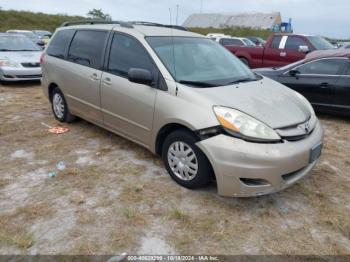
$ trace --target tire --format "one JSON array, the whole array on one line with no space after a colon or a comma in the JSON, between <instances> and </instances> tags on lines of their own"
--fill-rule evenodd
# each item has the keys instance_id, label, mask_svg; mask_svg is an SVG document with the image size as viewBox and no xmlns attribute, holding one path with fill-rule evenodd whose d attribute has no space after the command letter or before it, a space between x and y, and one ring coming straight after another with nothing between
<instances>
[{"instance_id":1,"label":"tire","mask_svg":"<svg viewBox=\"0 0 350 262\"><path fill-rule=\"evenodd\" d=\"M242 62L248 67L250 68L248 60L245 58L239 58L241 61Z\"/></svg>"},{"instance_id":2,"label":"tire","mask_svg":"<svg viewBox=\"0 0 350 262\"><path fill-rule=\"evenodd\" d=\"M52 111L56 119L61 122L65 122L69 123L74 121L76 118L75 116L71 114L68 108L68 106L64 96L60 89L57 86L52 92L51 97L51 101Z\"/></svg>"},{"instance_id":3,"label":"tire","mask_svg":"<svg viewBox=\"0 0 350 262\"><path fill-rule=\"evenodd\" d=\"M208 185L211 180L212 174L212 168L206 156L195 144L197 141L196 137L186 130L181 130L173 131L164 141L162 148L162 158L168 172L172 178L174 180L179 184L184 187L192 189L204 187L204 186ZM180 151L182 147L183 151Z\"/></svg>"}]
</instances>

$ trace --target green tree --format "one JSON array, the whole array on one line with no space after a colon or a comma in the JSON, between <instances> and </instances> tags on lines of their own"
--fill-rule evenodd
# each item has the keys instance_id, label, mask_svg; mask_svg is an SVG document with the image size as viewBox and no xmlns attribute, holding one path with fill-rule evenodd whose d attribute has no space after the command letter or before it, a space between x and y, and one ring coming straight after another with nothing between
<instances>
[{"instance_id":1,"label":"green tree","mask_svg":"<svg viewBox=\"0 0 350 262\"><path fill-rule=\"evenodd\" d=\"M95 9L95 8L91 10L87 13L87 16L93 19L100 19L110 21L112 20L112 17L108 14L103 12L102 9Z\"/></svg>"}]
</instances>

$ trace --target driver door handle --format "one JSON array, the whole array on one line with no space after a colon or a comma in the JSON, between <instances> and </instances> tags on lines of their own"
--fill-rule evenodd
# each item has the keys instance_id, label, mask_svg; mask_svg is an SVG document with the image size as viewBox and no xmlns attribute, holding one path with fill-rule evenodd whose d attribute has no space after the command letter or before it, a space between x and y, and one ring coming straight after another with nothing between
<instances>
[{"instance_id":1,"label":"driver door handle","mask_svg":"<svg viewBox=\"0 0 350 262\"><path fill-rule=\"evenodd\" d=\"M282 57L286 57L287 55L287 53L285 52L281 52L280 55Z\"/></svg>"},{"instance_id":2,"label":"driver door handle","mask_svg":"<svg viewBox=\"0 0 350 262\"><path fill-rule=\"evenodd\" d=\"M98 73L93 73L90 77L93 81L97 81L100 80L97 74Z\"/></svg>"}]
</instances>

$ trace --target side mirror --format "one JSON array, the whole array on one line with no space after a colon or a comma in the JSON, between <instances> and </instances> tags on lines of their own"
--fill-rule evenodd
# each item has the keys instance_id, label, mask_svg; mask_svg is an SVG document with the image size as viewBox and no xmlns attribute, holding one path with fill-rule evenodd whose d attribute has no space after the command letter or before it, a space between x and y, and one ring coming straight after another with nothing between
<instances>
[{"instance_id":1,"label":"side mirror","mask_svg":"<svg viewBox=\"0 0 350 262\"><path fill-rule=\"evenodd\" d=\"M297 70L290 70L289 73L289 75L293 77L296 77L301 73Z\"/></svg>"},{"instance_id":2,"label":"side mirror","mask_svg":"<svg viewBox=\"0 0 350 262\"><path fill-rule=\"evenodd\" d=\"M307 53L311 51L310 50L308 46L299 46L298 51L299 52L303 53Z\"/></svg>"},{"instance_id":3,"label":"side mirror","mask_svg":"<svg viewBox=\"0 0 350 262\"><path fill-rule=\"evenodd\" d=\"M130 68L128 72L128 78L130 82L139 83L137 84L142 84L146 85L151 86L153 82L153 78L152 73L148 70L143 69L139 68Z\"/></svg>"}]
</instances>

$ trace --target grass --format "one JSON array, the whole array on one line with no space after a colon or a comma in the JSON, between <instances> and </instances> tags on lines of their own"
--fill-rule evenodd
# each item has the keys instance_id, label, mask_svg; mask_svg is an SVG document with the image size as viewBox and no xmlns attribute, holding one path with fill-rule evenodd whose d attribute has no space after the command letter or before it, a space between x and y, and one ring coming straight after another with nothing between
<instances>
[{"instance_id":1,"label":"grass","mask_svg":"<svg viewBox=\"0 0 350 262\"><path fill-rule=\"evenodd\" d=\"M14 212L10 213L5 213L0 215L0 243L11 245L24 249L30 248L34 244L34 240L32 235L27 228L34 220L39 219L50 217L53 213L53 211L49 205L45 203L38 203L24 206L17 208Z\"/></svg>"},{"instance_id":2,"label":"grass","mask_svg":"<svg viewBox=\"0 0 350 262\"><path fill-rule=\"evenodd\" d=\"M66 21L81 20L86 18L78 16L70 16L63 14L53 15L41 13L28 12L24 11L6 10L0 10L0 31L5 31L11 29L33 30L38 29L43 30L47 30L52 32L64 22Z\"/></svg>"}]
</instances>

